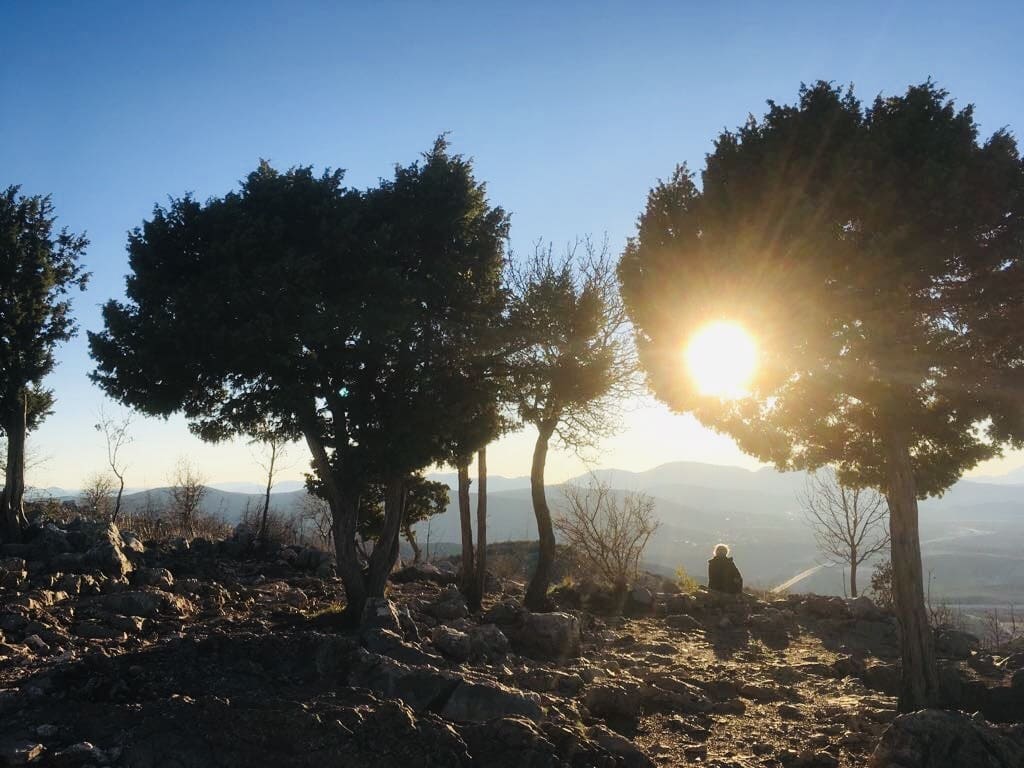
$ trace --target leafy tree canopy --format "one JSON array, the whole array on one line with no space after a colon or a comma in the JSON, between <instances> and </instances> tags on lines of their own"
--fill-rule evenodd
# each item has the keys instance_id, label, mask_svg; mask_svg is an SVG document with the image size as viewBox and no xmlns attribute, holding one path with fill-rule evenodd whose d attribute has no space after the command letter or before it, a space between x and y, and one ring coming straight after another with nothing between
<instances>
[{"instance_id":1,"label":"leafy tree canopy","mask_svg":"<svg viewBox=\"0 0 1024 768\"><path fill-rule=\"evenodd\" d=\"M885 487L883 441L894 439L908 445L920 496L941 492L973 465L1024 439L1024 187L1024 168L1013 137L1003 129L981 141L971 106L960 109L931 81L865 107L849 92L821 82L801 89L798 105L770 104L765 117L719 135L698 186L685 166L654 188L619 265L620 280L651 387L668 404L736 437L744 450L788 468L836 464L843 483ZM718 317L740 322L759 339L760 365L747 398L725 402L697 393L679 363L687 340L701 324Z\"/></svg>"}]
</instances>

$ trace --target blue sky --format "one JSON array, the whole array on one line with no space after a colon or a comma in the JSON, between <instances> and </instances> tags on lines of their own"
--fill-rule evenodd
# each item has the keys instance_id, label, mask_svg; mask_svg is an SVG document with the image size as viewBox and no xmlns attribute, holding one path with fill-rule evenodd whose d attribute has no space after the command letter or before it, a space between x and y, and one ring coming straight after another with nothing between
<instances>
[{"instance_id":1,"label":"blue sky","mask_svg":"<svg viewBox=\"0 0 1024 768\"><path fill-rule=\"evenodd\" d=\"M1024 61L1018 32L1024 25L1024 4L1006 3L568 3L60 2L34 3L0 0L0 184L19 183L25 193L52 193L61 224L88 234L92 242L85 262L94 275L88 292L76 298L76 314L84 330L99 327L99 305L123 292L126 232L169 196L191 191L201 198L225 193L264 157L279 166L305 164L346 168L348 183L367 186L430 146L435 135L448 130L455 150L473 157L493 200L512 212L512 247L523 253L540 237L561 244L579 235L607 233L613 250L620 250L652 184L683 160L699 169L716 133L762 111L767 98L791 102L801 81L827 79L852 84L865 100L932 77L961 102L974 102L983 131L1024 126ZM103 463L103 443L91 427L103 398L85 377L91 367L83 334L60 351L61 365L49 380L59 399L56 413L32 439L34 450L46 459L28 479L36 485L76 486ZM617 436L590 458L598 465L642 469L677 458L756 466L729 442L655 405L639 403ZM204 446L189 435L183 421L136 421L129 485L161 485L180 454L192 455L211 481L254 479L259 473L245 445ZM520 434L491 450L490 466L495 474L527 474L532 437ZM550 459L550 479L559 480L585 468L576 457L558 454ZM979 470L996 474L1024 463L1018 453ZM296 448L291 476L302 474L307 459Z\"/></svg>"}]
</instances>

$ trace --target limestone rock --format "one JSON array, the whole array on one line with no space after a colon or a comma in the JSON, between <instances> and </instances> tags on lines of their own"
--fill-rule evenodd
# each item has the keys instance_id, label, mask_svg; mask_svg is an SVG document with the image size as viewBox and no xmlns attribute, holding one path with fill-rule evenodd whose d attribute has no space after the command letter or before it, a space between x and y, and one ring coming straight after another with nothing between
<instances>
[{"instance_id":1,"label":"limestone rock","mask_svg":"<svg viewBox=\"0 0 1024 768\"><path fill-rule=\"evenodd\" d=\"M885 732L869 760L867 768L1018 768L1024 764L1024 729L1020 726L996 727L980 719L976 720L962 713L939 710L922 710L898 717Z\"/></svg>"},{"instance_id":2,"label":"limestone rock","mask_svg":"<svg viewBox=\"0 0 1024 768\"><path fill-rule=\"evenodd\" d=\"M448 719L461 722L481 722L511 716L522 716L534 721L539 721L543 714L537 695L511 689L496 683L463 681L451 693L441 712L442 716Z\"/></svg>"},{"instance_id":3,"label":"limestone rock","mask_svg":"<svg viewBox=\"0 0 1024 768\"><path fill-rule=\"evenodd\" d=\"M472 644L470 636L466 633L445 625L440 625L434 628L431 639L435 647L446 656L457 661L465 661L470 657L472 650Z\"/></svg>"},{"instance_id":4,"label":"limestone rock","mask_svg":"<svg viewBox=\"0 0 1024 768\"><path fill-rule=\"evenodd\" d=\"M524 655L542 659L562 659L579 656L582 635L579 619L571 614L557 613L529 613L524 616L521 624L510 638L516 651Z\"/></svg>"}]
</instances>

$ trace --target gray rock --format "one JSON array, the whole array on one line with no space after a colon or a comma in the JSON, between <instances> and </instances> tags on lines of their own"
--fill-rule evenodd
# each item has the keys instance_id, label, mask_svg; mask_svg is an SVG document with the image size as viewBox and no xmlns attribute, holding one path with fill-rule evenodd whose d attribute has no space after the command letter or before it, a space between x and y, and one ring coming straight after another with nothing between
<instances>
[{"instance_id":1,"label":"gray rock","mask_svg":"<svg viewBox=\"0 0 1024 768\"><path fill-rule=\"evenodd\" d=\"M521 624L510 637L513 647L521 654L541 659L563 659L579 655L582 636L580 623L578 617L565 613L528 613L523 616Z\"/></svg>"},{"instance_id":2,"label":"gray rock","mask_svg":"<svg viewBox=\"0 0 1024 768\"><path fill-rule=\"evenodd\" d=\"M358 659L349 675L348 682L350 686L366 688L383 697L400 699L414 710L423 711L443 704L462 681L460 676L428 667L413 667L386 657L359 651Z\"/></svg>"},{"instance_id":3,"label":"gray rock","mask_svg":"<svg viewBox=\"0 0 1024 768\"><path fill-rule=\"evenodd\" d=\"M608 682L596 685L586 690L583 700L584 704L593 715L604 718L635 718L639 716L642 703L639 684L631 682Z\"/></svg>"},{"instance_id":4,"label":"gray rock","mask_svg":"<svg viewBox=\"0 0 1024 768\"><path fill-rule=\"evenodd\" d=\"M936 651L939 655L955 659L968 659L973 651L977 651L981 645L979 639L970 633L946 627L941 627L936 632L935 645Z\"/></svg>"},{"instance_id":5,"label":"gray rock","mask_svg":"<svg viewBox=\"0 0 1024 768\"><path fill-rule=\"evenodd\" d=\"M499 660L510 651L510 643L506 635L495 624L484 624L479 626L471 628L468 633L471 646L471 656L493 661Z\"/></svg>"},{"instance_id":6,"label":"gray rock","mask_svg":"<svg viewBox=\"0 0 1024 768\"><path fill-rule=\"evenodd\" d=\"M981 719L976 720L962 713L938 710L922 710L897 717L882 736L868 763L868 768L985 768L1019 768L1024 765L1024 733L1020 726L999 727L988 724Z\"/></svg>"},{"instance_id":7,"label":"gray rock","mask_svg":"<svg viewBox=\"0 0 1024 768\"><path fill-rule=\"evenodd\" d=\"M496 683L463 681L451 693L441 712L442 716L448 719L461 722L481 722L511 716L521 716L537 722L544 716L538 698L535 694L526 693L503 686Z\"/></svg>"},{"instance_id":8,"label":"gray rock","mask_svg":"<svg viewBox=\"0 0 1024 768\"><path fill-rule=\"evenodd\" d=\"M457 577L455 573L442 570L430 563L414 563L402 568L398 569L390 574L389 579L395 583L426 582L442 585L450 585L455 583Z\"/></svg>"},{"instance_id":9,"label":"gray rock","mask_svg":"<svg viewBox=\"0 0 1024 768\"><path fill-rule=\"evenodd\" d=\"M470 657L472 650L472 644L470 636L466 633L445 625L440 625L432 631L432 641L434 645L442 654L456 661L465 661Z\"/></svg>"},{"instance_id":10,"label":"gray rock","mask_svg":"<svg viewBox=\"0 0 1024 768\"><path fill-rule=\"evenodd\" d=\"M587 736L596 743L609 752L622 759L627 768L652 768L656 764L631 741L603 726L597 725L587 729Z\"/></svg>"},{"instance_id":11,"label":"gray rock","mask_svg":"<svg viewBox=\"0 0 1024 768\"><path fill-rule=\"evenodd\" d=\"M669 615L665 619L665 623L668 627L684 631L696 631L704 628L699 621L690 615L684 614Z\"/></svg>"},{"instance_id":12,"label":"gray rock","mask_svg":"<svg viewBox=\"0 0 1024 768\"><path fill-rule=\"evenodd\" d=\"M361 631L365 633L375 629L384 629L396 633L401 633L401 626L397 612L392 602L386 598L376 597L367 598L362 614L360 624Z\"/></svg>"},{"instance_id":13,"label":"gray rock","mask_svg":"<svg viewBox=\"0 0 1024 768\"><path fill-rule=\"evenodd\" d=\"M133 567L123 550L124 543L116 525L109 523L104 525L95 527L90 530L83 526L83 532L92 542L85 554L84 563L100 570L107 575L114 578L122 578L132 571Z\"/></svg>"},{"instance_id":14,"label":"gray rock","mask_svg":"<svg viewBox=\"0 0 1024 768\"><path fill-rule=\"evenodd\" d=\"M194 612L194 607L189 600L178 595L164 592L128 591L103 595L93 598L95 604L113 613L144 618L152 618L162 613L181 618L189 615Z\"/></svg>"},{"instance_id":15,"label":"gray rock","mask_svg":"<svg viewBox=\"0 0 1024 768\"><path fill-rule=\"evenodd\" d=\"M525 616L530 612L515 599L507 598L492 606L481 618L482 622L486 624L492 624L502 627L521 624Z\"/></svg>"},{"instance_id":16,"label":"gray rock","mask_svg":"<svg viewBox=\"0 0 1024 768\"><path fill-rule=\"evenodd\" d=\"M465 599L456 587L450 586L442 592L438 598L424 607L425 612L442 621L447 621L464 618L470 614Z\"/></svg>"},{"instance_id":17,"label":"gray rock","mask_svg":"<svg viewBox=\"0 0 1024 768\"><path fill-rule=\"evenodd\" d=\"M165 568L141 568L132 574L131 582L137 586L150 586L169 591L173 588L174 580L172 573Z\"/></svg>"}]
</instances>

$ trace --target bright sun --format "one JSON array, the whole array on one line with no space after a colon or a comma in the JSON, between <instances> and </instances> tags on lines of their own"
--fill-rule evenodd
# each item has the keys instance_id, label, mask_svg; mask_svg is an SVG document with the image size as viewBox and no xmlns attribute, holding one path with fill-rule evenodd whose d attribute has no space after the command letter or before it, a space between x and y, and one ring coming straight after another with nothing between
<instances>
[{"instance_id":1,"label":"bright sun","mask_svg":"<svg viewBox=\"0 0 1024 768\"><path fill-rule=\"evenodd\" d=\"M726 399L732 399L744 396L748 392L747 387L757 365L757 349L753 338L740 326L726 322L716 322L700 329L691 339L685 351L685 360L688 372L701 394Z\"/></svg>"}]
</instances>

